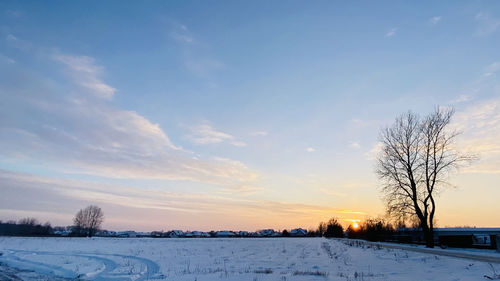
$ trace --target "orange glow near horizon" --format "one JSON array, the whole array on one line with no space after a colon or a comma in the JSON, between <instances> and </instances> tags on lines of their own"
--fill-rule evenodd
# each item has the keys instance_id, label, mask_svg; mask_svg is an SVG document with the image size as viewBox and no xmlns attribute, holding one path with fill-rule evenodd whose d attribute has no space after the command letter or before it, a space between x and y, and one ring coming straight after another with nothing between
<instances>
[{"instance_id":1,"label":"orange glow near horizon","mask_svg":"<svg viewBox=\"0 0 500 281\"><path fill-rule=\"evenodd\" d=\"M354 229L359 229L360 225L359 224L361 221L361 219L344 219L344 221L348 222L347 228L348 226L349 228L349 226Z\"/></svg>"}]
</instances>

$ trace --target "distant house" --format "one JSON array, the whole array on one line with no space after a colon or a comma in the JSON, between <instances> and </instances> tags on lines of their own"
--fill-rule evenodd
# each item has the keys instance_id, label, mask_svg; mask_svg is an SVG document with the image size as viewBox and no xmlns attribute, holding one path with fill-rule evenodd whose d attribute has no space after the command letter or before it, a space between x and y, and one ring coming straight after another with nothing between
<instances>
[{"instance_id":1,"label":"distant house","mask_svg":"<svg viewBox=\"0 0 500 281\"><path fill-rule=\"evenodd\" d=\"M126 238L133 238L137 237L137 235L135 231L120 231L122 232L117 232L116 235L117 237Z\"/></svg>"},{"instance_id":2,"label":"distant house","mask_svg":"<svg viewBox=\"0 0 500 281\"><path fill-rule=\"evenodd\" d=\"M96 232L95 236L100 237L117 237L117 232L113 231L104 230L100 230Z\"/></svg>"},{"instance_id":3,"label":"distant house","mask_svg":"<svg viewBox=\"0 0 500 281\"><path fill-rule=\"evenodd\" d=\"M57 226L53 228L53 234L60 236L70 236L73 231L73 226L67 226L65 227Z\"/></svg>"},{"instance_id":4,"label":"distant house","mask_svg":"<svg viewBox=\"0 0 500 281\"><path fill-rule=\"evenodd\" d=\"M272 229L263 229L265 230L260 230L258 233L261 235L259 236L268 237L275 237L280 236L280 233L275 231Z\"/></svg>"},{"instance_id":5,"label":"distant house","mask_svg":"<svg viewBox=\"0 0 500 281\"><path fill-rule=\"evenodd\" d=\"M98 230L95 234L96 237L111 237L110 232L106 230Z\"/></svg>"},{"instance_id":6,"label":"distant house","mask_svg":"<svg viewBox=\"0 0 500 281\"><path fill-rule=\"evenodd\" d=\"M216 237L234 237L237 235L234 232L230 231L219 231L217 232L216 233Z\"/></svg>"},{"instance_id":7,"label":"distant house","mask_svg":"<svg viewBox=\"0 0 500 281\"><path fill-rule=\"evenodd\" d=\"M295 228L297 229L292 229L290 232L290 236L295 237L303 237L307 235L307 230L300 228Z\"/></svg>"},{"instance_id":8,"label":"distant house","mask_svg":"<svg viewBox=\"0 0 500 281\"><path fill-rule=\"evenodd\" d=\"M70 232L72 231L68 230L64 229L66 230L57 230L53 232L55 235L62 236L68 236L72 233Z\"/></svg>"},{"instance_id":9,"label":"distant house","mask_svg":"<svg viewBox=\"0 0 500 281\"><path fill-rule=\"evenodd\" d=\"M210 234L206 232L197 231L193 231L191 232L186 232L184 235L185 238L205 238L210 237Z\"/></svg>"},{"instance_id":10,"label":"distant house","mask_svg":"<svg viewBox=\"0 0 500 281\"><path fill-rule=\"evenodd\" d=\"M192 236L192 237L197 238L205 238L210 237L210 234L206 232L195 231L191 232Z\"/></svg>"},{"instance_id":11,"label":"distant house","mask_svg":"<svg viewBox=\"0 0 500 281\"><path fill-rule=\"evenodd\" d=\"M249 232L247 231L239 231L238 234L238 236L243 237L247 237L249 236Z\"/></svg>"},{"instance_id":12,"label":"distant house","mask_svg":"<svg viewBox=\"0 0 500 281\"><path fill-rule=\"evenodd\" d=\"M151 232L151 237L156 238L164 237L163 236L163 232L161 231L155 231Z\"/></svg>"},{"instance_id":13,"label":"distant house","mask_svg":"<svg viewBox=\"0 0 500 281\"><path fill-rule=\"evenodd\" d=\"M185 237L185 233L181 230L173 230L169 232L168 233L168 237L171 238L178 238Z\"/></svg>"}]
</instances>

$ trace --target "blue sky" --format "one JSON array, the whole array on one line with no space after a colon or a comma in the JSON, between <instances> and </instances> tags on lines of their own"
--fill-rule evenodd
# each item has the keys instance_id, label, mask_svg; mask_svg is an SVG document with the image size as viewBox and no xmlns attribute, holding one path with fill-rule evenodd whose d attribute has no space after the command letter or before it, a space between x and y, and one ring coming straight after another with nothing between
<instances>
[{"instance_id":1,"label":"blue sky","mask_svg":"<svg viewBox=\"0 0 500 281\"><path fill-rule=\"evenodd\" d=\"M454 126L465 132L458 141L461 148L481 154L481 160L450 178L456 186L442 195L441 225L499 225L500 217L491 217L491 213L500 213L493 198L498 198L500 150L500 3L496 1L384 2L345 3L332 1L309 3L302 2L184 1L134 3L88 1L79 3L64 1L1 1L0 6L0 176L3 180L0 219L18 218L29 215L58 224L69 224L74 213L89 203L101 204L107 214L106 227L121 228L131 227L148 230L167 228L243 228L311 226L333 215L348 221L384 214L374 169L378 132L400 113L410 110L423 114L438 106L454 106L457 112ZM469 201L479 193L493 195Z\"/></svg>"}]
</instances>

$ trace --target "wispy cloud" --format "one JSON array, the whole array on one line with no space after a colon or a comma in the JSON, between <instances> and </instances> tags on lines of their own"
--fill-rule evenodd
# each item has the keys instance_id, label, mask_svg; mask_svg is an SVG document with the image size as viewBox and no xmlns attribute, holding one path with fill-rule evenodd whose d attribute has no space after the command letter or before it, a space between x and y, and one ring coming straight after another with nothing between
<instances>
[{"instance_id":1,"label":"wispy cloud","mask_svg":"<svg viewBox=\"0 0 500 281\"><path fill-rule=\"evenodd\" d=\"M200 145L214 144L221 143L228 143L235 146L246 146L245 142L238 140L233 136L227 133L219 131L214 128L210 122L206 121L196 126L190 127L191 133L188 137L189 140L194 143Z\"/></svg>"},{"instance_id":2,"label":"wispy cloud","mask_svg":"<svg viewBox=\"0 0 500 281\"><path fill-rule=\"evenodd\" d=\"M12 42L18 41L18 38L12 34L8 34L6 37L6 40Z\"/></svg>"},{"instance_id":3,"label":"wispy cloud","mask_svg":"<svg viewBox=\"0 0 500 281\"><path fill-rule=\"evenodd\" d=\"M340 197L347 197L348 195L347 193L343 192L339 192L333 189L324 188L320 188L317 190L324 194L329 196Z\"/></svg>"},{"instance_id":4,"label":"wispy cloud","mask_svg":"<svg viewBox=\"0 0 500 281\"><path fill-rule=\"evenodd\" d=\"M208 81L208 86L213 86L217 84L212 81L215 73L220 70L226 67L224 63L216 58L207 54L206 48L208 44L205 42L200 42L185 24L174 22L171 25L170 37L177 43L180 48L183 58L185 68L194 75L204 80Z\"/></svg>"},{"instance_id":5,"label":"wispy cloud","mask_svg":"<svg viewBox=\"0 0 500 281\"><path fill-rule=\"evenodd\" d=\"M363 188L373 185L373 182L364 181L357 179L350 179L346 181L339 181L326 177L316 174L309 174L304 176L291 176L287 178L283 179L283 181L288 180L292 183L301 186L307 186L311 188L315 189L325 194L329 193L334 194L348 194L352 192L352 190Z\"/></svg>"},{"instance_id":6,"label":"wispy cloud","mask_svg":"<svg viewBox=\"0 0 500 281\"><path fill-rule=\"evenodd\" d=\"M6 10L5 13L8 17L17 18L21 17L22 13L22 12L18 10L14 10L8 9L10 10Z\"/></svg>"},{"instance_id":7,"label":"wispy cloud","mask_svg":"<svg viewBox=\"0 0 500 281\"><path fill-rule=\"evenodd\" d=\"M495 74L500 68L500 62L495 62L488 66L487 66L483 75L483 76L487 77L495 75Z\"/></svg>"},{"instance_id":8,"label":"wispy cloud","mask_svg":"<svg viewBox=\"0 0 500 281\"><path fill-rule=\"evenodd\" d=\"M469 94L461 94L450 102L451 103L460 103L467 102L473 99L473 95Z\"/></svg>"},{"instance_id":9,"label":"wispy cloud","mask_svg":"<svg viewBox=\"0 0 500 281\"><path fill-rule=\"evenodd\" d=\"M440 16L435 16L429 19L429 23L432 25L436 25L437 24L441 21L442 17Z\"/></svg>"},{"instance_id":10,"label":"wispy cloud","mask_svg":"<svg viewBox=\"0 0 500 281\"><path fill-rule=\"evenodd\" d=\"M266 131L255 131L257 132L252 132L248 135L255 136L267 136L268 134L268 132Z\"/></svg>"},{"instance_id":11,"label":"wispy cloud","mask_svg":"<svg viewBox=\"0 0 500 281\"><path fill-rule=\"evenodd\" d=\"M492 75L500 69L500 62L497 61L491 64L486 67L486 71L484 75L486 76L490 76Z\"/></svg>"},{"instance_id":12,"label":"wispy cloud","mask_svg":"<svg viewBox=\"0 0 500 281\"><path fill-rule=\"evenodd\" d=\"M227 189L232 187L239 188L243 185L252 186L260 175L240 162L223 160L209 156L196 158L190 153L173 144L169 137L159 124L152 122L137 112L116 107L108 100L115 91L98 76L103 67L96 65L93 58L86 56L73 56L58 54L47 58L58 60L70 69L70 81L82 87L84 91L72 85L65 79L55 81L44 78L51 75L50 71L59 72L61 68L56 65L56 69L47 68L43 73L26 77L21 73L13 72L9 78L8 88L0 86L0 99L9 106L0 112L0 154L4 161L17 161L21 159L35 165L39 164L51 169L63 172L94 175L111 178L159 179L201 182ZM245 145L238 140L229 138L222 134L222 138L234 145ZM89 95L86 91L91 91L95 95ZM47 61L48 66L55 66ZM25 112L30 112L29 118Z\"/></svg>"},{"instance_id":13,"label":"wispy cloud","mask_svg":"<svg viewBox=\"0 0 500 281\"><path fill-rule=\"evenodd\" d=\"M5 39L8 44L13 47L21 50L26 51L31 50L33 47L31 43L25 40L19 38L13 34L10 34L10 33L6 35Z\"/></svg>"},{"instance_id":14,"label":"wispy cloud","mask_svg":"<svg viewBox=\"0 0 500 281\"><path fill-rule=\"evenodd\" d=\"M210 58L190 58L185 60L185 65L187 69L197 76L201 78L208 78L216 71L221 69L225 67L223 63L218 60Z\"/></svg>"},{"instance_id":15,"label":"wispy cloud","mask_svg":"<svg viewBox=\"0 0 500 281\"><path fill-rule=\"evenodd\" d=\"M1 54L0 55L0 62L4 62L10 64L15 64L16 62L15 60L9 57L5 56Z\"/></svg>"},{"instance_id":16,"label":"wispy cloud","mask_svg":"<svg viewBox=\"0 0 500 281\"><path fill-rule=\"evenodd\" d=\"M92 57L84 56L76 56L64 54L55 54L53 58L67 66L70 71L70 74L74 82L90 90L92 94L105 99L111 99L115 93L116 89L103 82L100 77L103 71L103 67L96 64L94 59Z\"/></svg>"},{"instance_id":17,"label":"wispy cloud","mask_svg":"<svg viewBox=\"0 0 500 281\"><path fill-rule=\"evenodd\" d=\"M394 37L392 36L396 35L396 33L398 29L396 28L392 28L387 32L385 33L384 37L388 38L390 37Z\"/></svg>"},{"instance_id":18,"label":"wispy cloud","mask_svg":"<svg viewBox=\"0 0 500 281\"><path fill-rule=\"evenodd\" d=\"M352 120L351 118L350 123L356 127L364 127L370 124L369 123L368 121L357 118L353 119Z\"/></svg>"},{"instance_id":19,"label":"wispy cloud","mask_svg":"<svg viewBox=\"0 0 500 281\"><path fill-rule=\"evenodd\" d=\"M82 181L56 179L20 173L16 173L0 170L0 178L3 190L8 190L8 196L0 197L1 212L21 216L34 215L38 217L44 214L49 218L59 217L58 223L70 223L72 215L82 206L89 203L98 204L103 208L106 214L113 213L106 219L106 227L130 227L130 223L149 230L172 226L183 228L187 228L191 225L201 229L209 230L214 227L240 228L243 224L246 229L250 227L260 228L265 227L292 227L301 226L306 227L334 216L341 218L354 216L360 217L367 214L360 210L352 210L327 206L289 202L230 197L203 193L171 192L160 189L137 188L132 186L113 185ZM161 218L171 217L166 227ZM52 215L58 213L66 213L65 217ZM149 220L145 220L142 212L146 213Z\"/></svg>"},{"instance_id":20,"label":"wispy cloud","mask_svg":"<svg viewBox=\"0 0 500 281\"><path fill-rule=\"evenodd\" d=\"M181 43L183 43L190 44L195 42L195 40L188 28L187 26L179 23L174 23L172 29L170 33L171 38Z\"/></svg>"},{"instance_id":21,"label":"wispy cloud","mask_svg":"<svg viewBox=\"0 0 500 281\"><path fill-rule=\"evenodd\" d=\"M487 13L479 12L481 13L476 14L475 18L478 25L477 30L477 35L484 36L489 35L495 32L499 29L500 25L500 20L494 17Z\"/></svg>"},{"instance_id":22,"label":"wispy cloud","mask_svg":"<svg viewBox=\"0 0 500 281\"><path fill-rule=\"evenodd\" d=\"M358 143L360 142L354 141L349 144L350 147L356 149L358 149L362 146Z\"/></svg>"},{"instance_id":23,"label":"wispy cloud","mask_svg":"<svg viewBox=\"0 0 500 281\"><path fill-rule=\"evenodd\" d=\"M495 72L499 70L500 70L500 62L495 62L491 64L487 67L487 71L491 72Z\"/></svg>"},{"instance_id":24,"label":"wispy cloud","mask_svg":"<svg viewBox=\"0 0 500 281\"><path fill-rule=\"evenodd\" d=\"M377 159L377 157L382 151L383 145L381 142L377 142L372 146L370 150L365 153L365 158L372 161Z\"/></svg>"},{"instance_id":25,"label":"wispy cloud","mask_svg":"<svg viewBox=\"0 0 500 281\"><path fill-rule=\"evenodd\" d=\"M500 173L500 99L492 99L490 100L478 102L457 113L452 126L463 133L458 140L459 148L479 155L479 160L475 162L469 167L465 169L466 172L483 173Z\"/></svg>"}]
</instances>

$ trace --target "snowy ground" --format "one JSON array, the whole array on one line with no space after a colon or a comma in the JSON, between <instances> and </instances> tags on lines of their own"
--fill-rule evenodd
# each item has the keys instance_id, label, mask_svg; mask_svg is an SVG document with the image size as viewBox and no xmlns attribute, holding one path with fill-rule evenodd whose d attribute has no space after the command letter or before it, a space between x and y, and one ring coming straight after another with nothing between
<instances>
[{"instance_id":1,"label":"snowy ground","mask_svg":"<svg viewBox=\"0 0 500 281\"><path fill-rule=\"evenodd\" d=\"M315 238L223 239L124 239L102 238L89 239L85 238L20 238L0 237L0 280L6 276L17 276L18 280L39 280L43 276L57 276L61 279L78 277L85 280L246 280L254 281L263 280L441 280L488 280L484 275L494 277L495 271L500 274L500 264L494 264L394 249L389 249L364 245L349 245L344 241Z\"/></svg>"}]
</instances>

